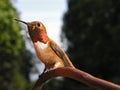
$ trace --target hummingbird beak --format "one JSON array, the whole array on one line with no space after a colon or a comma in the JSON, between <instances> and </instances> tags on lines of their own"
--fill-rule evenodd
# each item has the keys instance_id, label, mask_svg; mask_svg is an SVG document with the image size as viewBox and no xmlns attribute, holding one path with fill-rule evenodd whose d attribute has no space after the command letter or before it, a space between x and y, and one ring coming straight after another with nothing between
<instances>
[{"instance_id":1,"label":"hummingbird beak","mask_svg":"<svg viewBox=\"0 0 120 90\"><path fill-rule=\"evenodd\" d=\"M24 21L17 19L13 19L19 22L21 22L27 25L28 25L28 23Z\"/></svg>"}]
</instances>

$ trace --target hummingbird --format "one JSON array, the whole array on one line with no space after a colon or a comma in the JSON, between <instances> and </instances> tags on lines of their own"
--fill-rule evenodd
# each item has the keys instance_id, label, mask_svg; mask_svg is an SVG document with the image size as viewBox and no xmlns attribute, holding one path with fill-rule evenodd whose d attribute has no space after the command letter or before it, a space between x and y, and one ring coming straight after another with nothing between
<instances>
[{"instance_id":1,"label":"hummingbird","mask_svg":"<svg viewBox=\"0 0 120 90\"><path fill-rule=\"evenodd\" d=\"M53 69L61 67L70 67L75 68L74 66L67 55L60 47L57 43L50 38L48 37L47 33L46 28L43 24L42 22L36 21L30 22L26 22L21 20L15 19L16 21L21 22L27 25L28 31L31 39L33 43L33 45L35 49L37 56L40 60L41 61L44 63L45 67L44 71L43 72Z\"/></svg>"}]
</instances>

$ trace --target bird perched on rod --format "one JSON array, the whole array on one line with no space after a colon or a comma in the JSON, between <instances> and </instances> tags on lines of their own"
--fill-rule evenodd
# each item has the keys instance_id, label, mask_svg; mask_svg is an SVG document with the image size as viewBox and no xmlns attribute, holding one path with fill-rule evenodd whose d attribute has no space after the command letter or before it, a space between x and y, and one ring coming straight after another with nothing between
<instances>
[{"instance_id":1,"label":"bird perched on rod","mask_svg":"<svg viewBox=\"0 0 120 90\"><path fill-rule=\"evenodd\" d=\"M74 68L74 67L70 60L66 54L60 47L60 46L56 44L53 40L48 37L46 29L44 25L40 22L39 21L27 22L16 19L15 20L23 23L27 25L29 34L33 43L36 53L39 59L45 64L45 68L44 73L47 70L54 69L60 67L70 67Z\"/></svg>"}]
</instances>

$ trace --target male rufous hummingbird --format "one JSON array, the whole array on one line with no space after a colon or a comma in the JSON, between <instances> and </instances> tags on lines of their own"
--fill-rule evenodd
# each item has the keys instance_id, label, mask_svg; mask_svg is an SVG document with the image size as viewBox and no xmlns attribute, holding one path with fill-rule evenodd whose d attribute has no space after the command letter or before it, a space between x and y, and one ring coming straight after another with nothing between
<instances>
[{"instance_id":1,"label":"male rufous hummingbird","mask_svg":"<svg viewBox=\"0 0 120 90\"><path fill-rule=\"evenodd\" d=\"M48 37L45 26L40 22L39 21L27 22L16 19L15 20L23 23L27 25L29 34L34 46L36 53L38 57L45 65L44 73L47 69L47 71L51 69L54 69L60 67L70 67L74 68L74 67L70 60L66 54L60 47L60 46L55 43L57 42L55 42L51 39Z\"/></svg>"}]
</instances>

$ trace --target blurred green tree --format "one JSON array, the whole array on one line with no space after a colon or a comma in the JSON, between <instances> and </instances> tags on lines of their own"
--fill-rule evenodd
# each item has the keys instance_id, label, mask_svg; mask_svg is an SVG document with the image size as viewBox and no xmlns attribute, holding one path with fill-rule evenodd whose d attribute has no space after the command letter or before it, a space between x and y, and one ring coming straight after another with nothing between
<instances>
[{"instance_id":1,"label":"blurred green tree","mask_svg":"<svg viewBox=\"0 0 120 90\"><path fill-rule=\"evenodd\" d=\"M76 68L78 68L91 74L98 77L120 84L120 67L119 69L120 61L120 13L120 0L115 1L113 0L68 0L68 11L65 13L64 18L64 23L61 36L64 43L65 40L63 39L67 38L68 48L67 52ZM82 86L81 86L79 82L74 81L70 79L64 79L66 80L62 83L63 87L59 90L84 90L90 90L90 88Z\"/></svg>"},{"instance_id":2,"label":"blurred green tree","mask_svg":"<svg viewBox=\"0 0 120 90\"><path fill-rule=\"evenodd\" d=\"M26 90L28 87L30 82L29 78L29 74L31 65L30 60L31 56L29 51L26 50L24 43L20 34L20 29L21 31L20 25L14 21L14 18L18 18L18 14L15 8L13 7L11 2L9 1L11 0L0 0L0 32L0 84L0 90Z\"/></svg>"}]
</instances>

